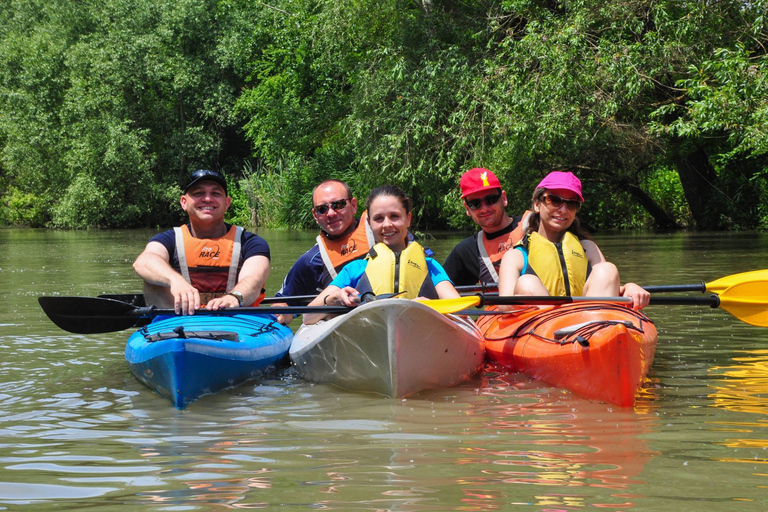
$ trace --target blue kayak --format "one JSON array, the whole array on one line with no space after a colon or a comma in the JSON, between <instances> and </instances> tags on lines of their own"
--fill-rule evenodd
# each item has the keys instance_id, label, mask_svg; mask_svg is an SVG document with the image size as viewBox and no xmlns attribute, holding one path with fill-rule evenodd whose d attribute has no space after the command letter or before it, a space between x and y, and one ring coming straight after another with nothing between
<instances>
[{"instance_id":1,"label":"blue kayak","mask_svg":"<svg viewBox=\"0 0 768 512\"><path fill-rule=\"evenodd\" d=\"M125 351L125 357L137 379L161 395L170 399L176 408L181 409L202 396L237 386L248 380L260 378L270 370L285 362L292 338L292 330L279 324L272 315L241 315L215 315L169 316L159 317L130 336Z\"/></svg>"}]
</instances>

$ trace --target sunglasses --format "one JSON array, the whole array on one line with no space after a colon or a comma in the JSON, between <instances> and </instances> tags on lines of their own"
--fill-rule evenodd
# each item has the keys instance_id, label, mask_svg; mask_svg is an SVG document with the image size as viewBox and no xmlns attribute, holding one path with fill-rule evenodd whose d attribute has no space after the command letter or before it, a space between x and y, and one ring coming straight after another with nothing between
<instances>
[{"instance_id":1,"label":"sunglasses","mask_svg":"<svg viewBox=\"0 0 768 512\"><path fill-rule=\"evenodd\" d=\"M542 195L543 202L547 205L555 209L559 208L565 204L569 210L575 211L579 210L582 204L579 200L568 200L558 196L549 194Z\"/></svg>"},{"instance_id":2,"label":"sunglasses","mask_svg":"<svg viewBox=\"0 0 768 512\"><path fill-rule=\"evenodd\" d=\"M501 194L496 194L492 195L488 195L482 198L469 200L464 200L469 209L474 210L479 209L483 203L487 206L492 206L496 204L499 200L501 198Z\"/></svg>"},{"instance_id":3,"label":"sunglasses","mask_svg":"<svg viewBox=\"0 0 768 512\"><path fill-rule=\"evenodd\" d=\"M341 199L329 203L313 206L313 210L319 215L324 215L331 209L338 211L346 207L348 200L346 199Z\"/></svg>"},{"instance_id":4,"label":"sunglasses","mask_svg":"<svg viewBox=\"0 0 768 512\"><path fill-rule=\"evenodd\" d=\"M191 174L191 178L194 179L209 177L219 179L224 179L222 175L216 171L208 170L197 170Z\"/></svg>"}]
</instances>

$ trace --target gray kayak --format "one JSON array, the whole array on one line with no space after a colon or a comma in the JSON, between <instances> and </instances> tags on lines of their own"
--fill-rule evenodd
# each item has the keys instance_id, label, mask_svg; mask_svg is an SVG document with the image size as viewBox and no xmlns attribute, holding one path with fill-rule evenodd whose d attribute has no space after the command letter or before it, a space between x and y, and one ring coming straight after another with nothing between
<instances>
[{"instance_id":1,"label":"gray kayak","mask_svg":"<svg viewBox=\"0 0 768 512\"><path fill-rule=\"evenodd\" d=\"M404 397L426 389L451 387L469 379L483 367L485 352L482 336L472 320L454 315L444 315L421 303L402 299L384 299L363 304L350 312L313 325L304 325L295 333L289 352L291 360L301 377L311 382L332 384L348 390L377 393L391 397Z\"/></svg>"}]
</instances>

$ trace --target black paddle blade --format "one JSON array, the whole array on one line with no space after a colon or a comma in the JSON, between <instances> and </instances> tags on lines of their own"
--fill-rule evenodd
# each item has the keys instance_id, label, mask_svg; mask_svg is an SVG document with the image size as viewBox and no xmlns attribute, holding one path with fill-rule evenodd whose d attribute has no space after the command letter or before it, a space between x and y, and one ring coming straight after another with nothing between
<instances>
[{"instance_id":1,"label":"black paddle blade","mask_svg":"<svg viewBox=\"0 0 768 512\"><path fill-rule=\"evenodd\" d=\"M43 310L53 323L65 331L81 334L88 334L112 332L145 325L150 321L146 318L141 318L136 314L138 307L125 302L103 298L79 297L39 297L39 302Z\"/></svg>"}]
</instances>

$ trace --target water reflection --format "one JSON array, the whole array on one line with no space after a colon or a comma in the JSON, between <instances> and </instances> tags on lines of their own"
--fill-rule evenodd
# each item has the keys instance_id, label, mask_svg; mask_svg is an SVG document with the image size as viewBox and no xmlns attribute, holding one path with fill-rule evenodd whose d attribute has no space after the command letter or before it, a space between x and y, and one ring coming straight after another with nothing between
<instances>
[{"instance_id":1,"label":"water reflection","mask_svg":"<svg viewBox=\"0 0 768 512\"><path fill-rule=\"evenodd\" d=\"M764 349L742 351L744 355L733 358L735 365L716 366L711 368L710 373L717 376L709 385L715 391L708 396L712 399L711 406L735 412L761 415L748 417L740 422L741 416L730 421L715 421L712 428L735 434L740 434L744 437L727 438L719 444L734 449L734 453L743 453L745 457L720 457L716 460L723 462L753 464L768 464L768 440L765 436L768 428L768 350Z\"/></svg>"},{"instance_id":2,"label":"water reflection","mask_svg":"<svg viewBox=\"0 0 768 512\"><path fill-rule=\"evenodd\" d=\"M653 432L657 424L654 400L641 397L634 410L586 400L554 388L539 388L539 383L519 374L488 372L488 385L483 388L483 394L493 398L494 404L481 409L489 421L488 428L500 435L516 437L520 445L500 450L493 447L479 448L490 467L484 471L490 481L508 484L530 484L555 488L550 492L538 492L533 504L539 506L577 507L591 506L602 507L633 507L632 501L623 501L633 485L645 482L639 477L648 461L656 454L642 437ZM586 487L611 489L611 503L598 502L567 492L563 488ZM509 386L516 390L514 400L510 400Z\"/></svg>"},{"instance_id":3,"label":"water reflection","mask_svg":"<svg viewBox=\"0 0 768 512\"><path fill-rule=\"evenodd\" d=\"M92 460L65 480L74 484L100 486L111 483L135 489L135 501L150 507L198 507L202 510L210 506L255 509L279 506L341 510L505 510L525 496L526 503L542 507L634 507L645 464L656 454L643 438L657 427L653 400L641 399L634 411L593 402L539 384L521 375L491 372L459 388L426 392L404 400L347 392L329 386L304 384L289 374L282 379L236 389L197 403L186 411L174 411L147 391L130 396L132 404L120 418L112 417L115 431L101 431L102 440L110 437L137 456L122 453L117 460Z\"/></svg>"},{"instance_id":4,"label":"water reflection","mask_svg":"<svg viewBox=\"0 0 768 512\"><path fill-rule=\"evenodd\" d=\"M742 351L745 355L733 358L735 365L719 366L711 366L710 373L719 377L711 386L715 391L708 396L713 399L712 406L740 412L744 412L768 415L768 349L763 349Z\"/></svg>"}]
</instances>

